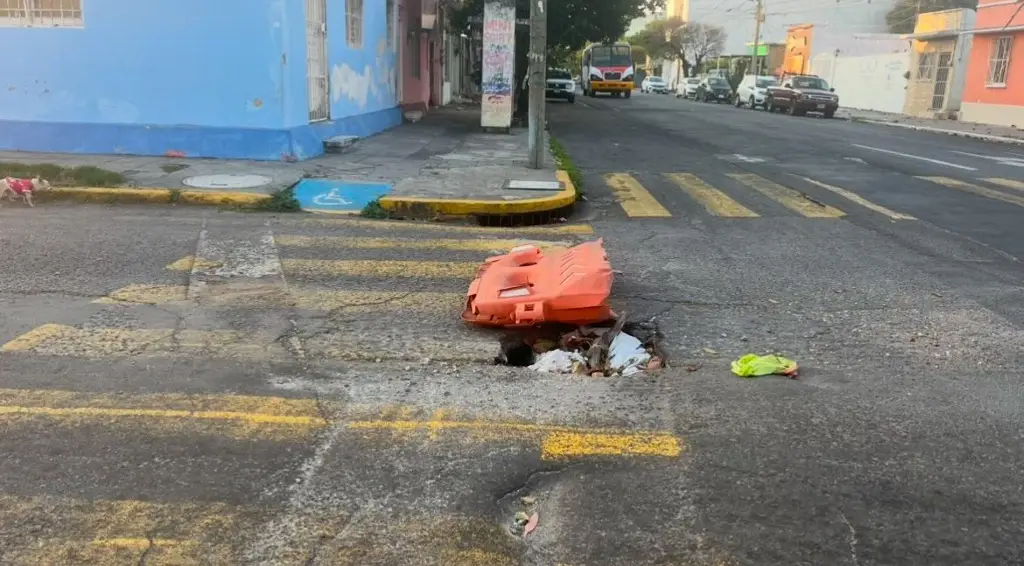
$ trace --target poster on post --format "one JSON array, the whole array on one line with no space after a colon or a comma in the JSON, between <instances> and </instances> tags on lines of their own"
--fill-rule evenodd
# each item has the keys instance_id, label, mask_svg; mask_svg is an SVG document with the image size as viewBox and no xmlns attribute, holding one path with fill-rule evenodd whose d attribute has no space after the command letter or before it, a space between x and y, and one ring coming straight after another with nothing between
<instances>
[{"instance_id":1,"label":"poster on post","mask_svg":"<svg viewBox=\"0 0 1024 566\"><path fill-rule=\"evenodd\" d=\"M515 46L515 0L486 0L484 7L482 64L481 83L482 92L481 125L485 128L499 128L506 129L510 127L512 119Z\"/></svg>"}]
</instances>

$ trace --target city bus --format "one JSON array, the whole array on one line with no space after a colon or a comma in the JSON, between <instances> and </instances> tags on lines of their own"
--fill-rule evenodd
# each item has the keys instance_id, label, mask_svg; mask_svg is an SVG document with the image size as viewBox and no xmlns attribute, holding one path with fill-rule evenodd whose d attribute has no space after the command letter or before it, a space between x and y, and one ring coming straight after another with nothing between
<instances>
[{"instance_id":1,"label":"city bus","mask_svg":"<svg viewBox=\"0 0 1024 566\"><path fill-rule=\"evenodd\" d=\"M631 45L623 43L614 44L595 44L586 48L582 57L582 68L581 79L584 95L592 97L601 92L608 92L614 97L624 96L630 98L634 85L634 66Z\"/></svg>"}]
</instances>

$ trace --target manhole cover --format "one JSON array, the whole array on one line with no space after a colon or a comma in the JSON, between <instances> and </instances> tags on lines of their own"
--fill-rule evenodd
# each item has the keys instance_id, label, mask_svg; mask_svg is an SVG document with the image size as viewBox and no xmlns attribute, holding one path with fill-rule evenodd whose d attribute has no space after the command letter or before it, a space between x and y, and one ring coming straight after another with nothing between
<instances>
[{"instance_id":1,"label":"manhole cover","mask_svg":"<svg viewBox=\"0 0 1024 566\"><path fill-rule=\"evenodd\" d=\"M272 182L272 178L259 175L244 175L222 174L195 176L184 179L183 184L191 187L209 189L238 189L258 187L266 185Z\"/></svg>"}]
</instances>

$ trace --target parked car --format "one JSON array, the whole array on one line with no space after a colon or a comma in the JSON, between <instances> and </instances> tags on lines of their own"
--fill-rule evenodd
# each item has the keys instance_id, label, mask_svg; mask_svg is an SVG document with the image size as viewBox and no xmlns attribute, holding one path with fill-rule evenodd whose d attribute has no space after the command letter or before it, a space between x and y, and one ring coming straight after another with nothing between
<instances>
[{"instance_id":1,"label":"parked car","mask_svg":"<svg viewBox=\"0 0 1024 566\"><path fill-rule=\"evenodd\" d=\"M756 109L759 105L766 110L768 109L767 98L768 87L778 86L779 82L775 77L769 76L764 76L746 75L740 83L737 88L735 99L735 106L740 107L746 105L751 109Z\"/></svg>"},{"instance_id":2,"label":"parked car","mask_svg":"<svg viewBox=\"0 0 1024 566\"><path fill-rule=\"evenodd\" d=\"M649 93L668 94L668 86L661 77L653 76L651 77L646 77L641 84L641 92Z\"/></svg>"},{"instance_id":3,"label":"parked car","mask_svg":"<svg viewBox=\"0 0 1024 566\"><path fill-rule=\"evenodd\" d=\"M839 107L839 98L824 80L814 75L804 75L784 74L781 79L782 86L769 87L767 90L769 99L767 102L769 111L784 110L794 116L800 116L810 112L821 112L825 118L832 118Z\"/></svg>"},{"instance_id":4,"label":"parked car","mask_svg":"<svg viewBox=\"0 0 1024 566\"><path fill-rule=\"evenodd\" d=\"M725 79L715 76L709 76L702 81L697 88L696 99L705 102L714 102L718 103L731 101L732 97L732 90L730 85Z\"/></svg>"},{"instance_id":5,"label":"parked car","mask_svg":"<svg viewBox=\"0 0 1024 566\"><path fill-rule=\"evenodd\" d=\"M546 85L545 94L546 98L558 98L567 100L570 104L574 104L576 91L576 83L568 71L561 69L549 69L546 74Z\"/></svg>"},{"instance_id":6,"label":"parked car","mask_svg":"<svg viewBox=\"0 0 1024 566\"><path fill-rule=\"evenodd\" d=\"M701 79L694 77L682 79L678 84L676 91L676 98L686 98L688 99L695 98L698 88L701 82Z\"/></svg>"}]
</instances>

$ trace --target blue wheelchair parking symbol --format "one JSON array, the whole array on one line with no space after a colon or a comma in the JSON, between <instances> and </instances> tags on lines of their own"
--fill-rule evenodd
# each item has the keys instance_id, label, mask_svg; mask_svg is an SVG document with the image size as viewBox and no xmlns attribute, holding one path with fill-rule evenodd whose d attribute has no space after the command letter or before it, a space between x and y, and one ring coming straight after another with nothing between
<instances>
[{"instance_id":1,"label":"blue wheelchair parking symbol","mask_svg":"<svg viewBox=\"0 0 1024 566\"><path fill-rule=\"evenodd\" d=\"M318 212L351 213L359 213L365 206L379 198L388 194L392 189L392 185L381 183L364 183L338 180L318 179L303 179L296 186L294 191L295 197L303 210Z\"/></svg>"}]
</instances>

